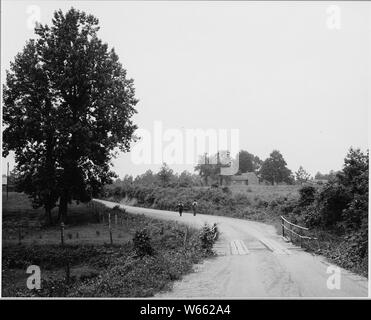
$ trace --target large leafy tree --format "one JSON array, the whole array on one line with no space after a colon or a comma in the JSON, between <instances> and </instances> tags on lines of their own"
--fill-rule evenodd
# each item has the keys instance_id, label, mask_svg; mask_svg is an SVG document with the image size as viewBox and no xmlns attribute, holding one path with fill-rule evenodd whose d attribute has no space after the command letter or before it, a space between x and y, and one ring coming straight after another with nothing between
<instances>
[{"instance_id":1,"label":"large leafy tree","mask_svg":"<svg viewBox=\"0 0 371 320\"><path fill-rule=\"evenodd\" d=\"M261 166L263 161L257 156L254 155L242 149L239 153L239 171L240 173L253 172L258 172Z\"/></svg>"},{"instance_id":2,"label":"large leafy tree","mask_svg":"<svg viewBox=\"0 0 371 320\"><path fill-rule=\"evenodd\" d=\"M276 183L284 182L291 183L292 179L292 175L291 170L287 168L287 164L282 155L278 150L274 150L266 160L264 161L260 170L260 175L262 179L268 181L273 185Z\"/></svg>"},{"instance_id":3,"label":"large leafy tree","mask_svg":"<svg viewBox=\"0 0 371 320\"><path fill-rule=\"evenodd\" d=\"M51 210L59 198L59 216L65 221L68 205L72 200L87 201L100 190L103 184L111 181L114 174L110 169L111 160L119 150L128 152L135 128L131 118L135 112L136 98L132 79L127 78L126 71L120 63L117 54L98 38L98 20L93 16L72 8L65 14L60 10L54 13L52 25L38 25L35 29L37 38L27 42L22 52L18 53L8 72L3 92L4 98L3 121L5 128L3 135L3 155L6 156L10 150L14 150L17 169L20 179L19 188L30 195L35 206L43 206L49 219Z\"/></svg>"}]
</instances>

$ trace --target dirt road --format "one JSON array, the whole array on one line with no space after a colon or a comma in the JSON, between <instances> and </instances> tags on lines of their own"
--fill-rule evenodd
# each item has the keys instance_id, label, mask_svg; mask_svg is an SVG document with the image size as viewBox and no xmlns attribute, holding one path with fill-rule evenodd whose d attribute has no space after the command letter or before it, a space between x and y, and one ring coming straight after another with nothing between
<instances>
[{"instance_id":1,"label":"dirt road","mask_svg":"<svg viewBox=\"0 0 371 320\"><path fill-rule=\"evenodd\" d=\"M368 283L367 279L351 273L328 263L325 258L305 252L298 247L286 242L276 232L273 226L256 222L226 217L199 214L195 217L190 213L183 213L182 217L176 212L149 209L119 205L132 214L142 214L155 218L173 220L198 227L202 226L206 222L210 224L217 223L222 235L214 247L218 255L195 267L195 272L185 276L179 281L175 282L172 291L159 294L157 298L179 298L183 297L194 298L221 297L232 298L257 297L366 297L368 292ZM97 200L109 207L113 207L118 203Z\"/></svg>"}]
</instances>

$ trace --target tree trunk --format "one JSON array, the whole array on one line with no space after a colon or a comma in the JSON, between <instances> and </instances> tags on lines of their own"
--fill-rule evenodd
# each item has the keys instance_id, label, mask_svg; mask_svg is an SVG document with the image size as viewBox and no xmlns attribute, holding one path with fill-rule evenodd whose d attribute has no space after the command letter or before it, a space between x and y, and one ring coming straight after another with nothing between
<instances>
[{"instance_id":1,"label":"tree trunk","mask_svg":"<svg viewBox=\"0 0 371 320\"><path fill-rule=\"evenodd\" d=\"M68 200L67 192L65 190L60 197L59 205L58 220L64 223L66 223L67 216Z\"/></svg>"},{"instance_id":2,"label":"tree trunk","mask_svg":"<svg viewBox=\"0 0 371 320\"><path fill-rule=\"evenodd\" d=\"M45 211L47 225L52 225L53 222L52 221L51 208L47 207L46 206Z\"/></svg>"}]
</instances>

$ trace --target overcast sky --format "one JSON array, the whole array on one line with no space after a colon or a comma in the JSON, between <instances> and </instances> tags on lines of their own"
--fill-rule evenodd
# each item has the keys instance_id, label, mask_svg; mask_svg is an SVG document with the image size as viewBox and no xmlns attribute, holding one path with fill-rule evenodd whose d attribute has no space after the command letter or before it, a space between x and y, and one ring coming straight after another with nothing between
<instances>
[{"instance_id":1,"label":"overcast sky","mask_svg":"<svg viewBox=\"0 0 371 320\"><path fill-rule=\"evenodd\" d=\"M138 127L153 131L154 121L162 121L163 129L239 129L239 147L265 159L274 148L280 150L292 171L296 171L300 164L312 174L341 169L344 157L351 145L366 150L368 143L368 109L370 105L371 11L369 2L348 3L302 2L154 2L42 1L38 2L2 1L1 24L1 80L4 84L4 72L28 39L34 36L28 25L37 5L40 10L40 22L50 24L53 11L61 8L64 12L72 6L99 17L101 28L99 35L110 47L114 47L128 73L135 81L138 114L133 118ZM135 165L130 154L122 154L114 162L114 169L120 176L142 173L149 168L157 171L158 164ZM193 165L175 165L173 170L193 169ZM340 16L328 9L330 5L338 5ZM3 173L8 160L13 167L13 159L3 159Z\"/></svg>"}]
</instances>

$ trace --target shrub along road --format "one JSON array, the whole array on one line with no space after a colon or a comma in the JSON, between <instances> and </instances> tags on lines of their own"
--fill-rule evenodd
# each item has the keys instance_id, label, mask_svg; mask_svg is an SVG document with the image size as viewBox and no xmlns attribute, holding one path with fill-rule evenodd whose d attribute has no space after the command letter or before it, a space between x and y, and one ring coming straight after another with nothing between
<instances>
[{"instance_id":1,"label":"shrub along road","mask_svg":"<svg viewBox=\"0 0 371 320\"><path fill-rule=\"evenodd\" d=\"M273 226L257 222L226 217L200 214L183 213L181 218L177 212L127 206L120 203L120 207L125 208L130 214L142 214L154 218L172 220L198 227L206 223L210 224L217 223L221 234L219 239L214 248L218 255L197 266L196 272L185 276L174 284L172 291L162 293L156 296L164 298L187 297L191 298L222 297L238 298L247 297L358 297L367 296L368 290L368 282L367 278L356 275L328 263L325 258L308 253L293 245L284 241L276 232ZM95 200L113 209L118 203L102 200Z\"/></svg>"}]
</instances>

